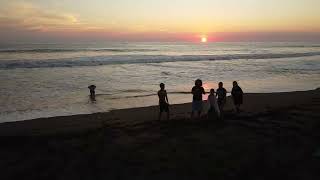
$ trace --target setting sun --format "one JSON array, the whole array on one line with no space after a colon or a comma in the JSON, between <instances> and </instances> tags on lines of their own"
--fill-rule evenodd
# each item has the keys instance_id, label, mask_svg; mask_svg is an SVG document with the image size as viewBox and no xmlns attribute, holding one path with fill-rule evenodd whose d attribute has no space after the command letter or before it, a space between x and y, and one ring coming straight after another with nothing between
<instances>
[{"instance_id":1,"label":"setting sun","mask_svg":"<svg viewBox=\"0 0 320 180\"><path fill-rule=\"evenodd\" d=\"M202 43L206 43L207 42L207 38L206 37L202 37L201 40Z\"/></svg>"}]
</instances>

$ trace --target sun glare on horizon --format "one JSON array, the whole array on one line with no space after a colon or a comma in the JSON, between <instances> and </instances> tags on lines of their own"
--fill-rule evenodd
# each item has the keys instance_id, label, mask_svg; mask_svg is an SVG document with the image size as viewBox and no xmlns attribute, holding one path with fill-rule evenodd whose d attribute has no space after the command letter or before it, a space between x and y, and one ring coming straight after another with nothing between
<instances>
[{"instance_id":1,"label":"sun glare on horizon","mask_svg":"<svg viewBox=\"0 0 320 180\"><path fill-rule=\"evenodd\" d=\"M201 40L202 43L206 43L207 41L207 37L202 37Z\"/></svg>"}]
</instances>

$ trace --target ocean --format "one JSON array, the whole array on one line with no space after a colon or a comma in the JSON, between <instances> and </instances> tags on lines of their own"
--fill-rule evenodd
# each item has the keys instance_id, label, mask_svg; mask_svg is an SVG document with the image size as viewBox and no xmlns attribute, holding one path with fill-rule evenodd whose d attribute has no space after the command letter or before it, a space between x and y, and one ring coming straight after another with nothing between
<instances>
[{"instance_id":1,"label":"ocean","mask_svg":"<svg viewBox=\"0 0 320 180\"><path fill-rule=\"evenodd\" d=\"M320 43L303 43L299 42L289 43L166 43L118 43L111 43L27 44L0 44L0 122L18 121L44 117L60 116L110 111L116 109L157 105L158 101L156 94L159 88L159 83L165 82L170 104L191 102L192 98L190 92L195 80L199 78L203 80L206 91L217 87L218 82L222 81L227 90L231 91L233 81L237 81L245 93L277 92L310 90L320 87ZM96 85L96 102L90 102L88 87L92 84Z\"/></svg>"}]
</instances>

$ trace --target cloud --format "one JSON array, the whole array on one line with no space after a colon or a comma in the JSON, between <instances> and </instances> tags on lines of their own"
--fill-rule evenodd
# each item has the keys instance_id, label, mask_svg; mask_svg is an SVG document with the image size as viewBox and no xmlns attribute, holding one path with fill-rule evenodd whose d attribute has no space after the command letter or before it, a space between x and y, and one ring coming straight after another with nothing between
<instances>
[{"instance_id":1,"label":"cloud","mask_svg":"<svg viewBox=\"0 0 320 180\"><path fill-rule=\"evenodd\" d=\"M197 33L193 31L189 32L187 31L194 28L186 24L173 26L174 21L154 21L158 26L152 23L135 21L128 21L122 22L110 16L100 21L91 21L87 17L87 21L72 13L54 9L43 8L35 4L22 1L16 2L12 2L8 0L6 3L1 2L0 11L0 42L33 42L42 41L46 42L57 41L109 41L107 40L116 41L116 40L123 41L184 41L199 42L199 37L201 30ZM221 32L217 31L204 33L208 36L209 41L293 41L320 41L320 31L309 28L311 32ZM205 24L198 27L206 27ZM300 27L305 29L305 25ZM179 27L173 29L170 27ZM215 29L210 27L206 29Z\"/></svg>"},{"instance_id":2,"label":"cloud","mask_svg":"<svg viewBox=\"0 0 320 180\"><path fill-rule=\"evenodd\" d=\"M81 24L77 18L77 17L69 13L62 13L57 11L51 10L43 9L31 3L20 2L18 3L11 3L1 9L0 14L0 28L9 29L16 28L20 28L24 30L37 31L45 31L64 30L80 28Z\"/></svg>"}]
</instances>

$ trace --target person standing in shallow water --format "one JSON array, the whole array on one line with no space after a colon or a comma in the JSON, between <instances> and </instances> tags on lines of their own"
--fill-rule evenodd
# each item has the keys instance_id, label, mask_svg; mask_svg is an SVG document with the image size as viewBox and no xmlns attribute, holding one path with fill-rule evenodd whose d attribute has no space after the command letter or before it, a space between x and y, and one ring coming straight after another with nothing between
<instances>
[{"instance_id":1,"label":"person standing in shallow water","mask_svg":"<svg viewBox=\"0 0 320 180\"><path fill-rule=\"evenodd\" d=\"M91 86L88 86L89 91L90 89L90 98L92 101L96 101L95 96L95 92L96 86L94 85L90 85Z\"/></svg>"},{"instance_id":2,"label":"person standing in shallow water","mask_svg":"<svg viewBox=\"0 0 320 180\"><path fill-rule=\"evenodd\" d=\"M159 102L159 106L160 112L159 110L159 115L158 119L161 120L161 118L162 112L166 112L167 114L167 120L169 120L169 104L166 90L165 89L165 85L166 84L162 83L160 85L160 90L158 92Z\"/></svg>"},{"instance_id":3,"label":"person standing in shallow water","mask_svg":"<svg viewBox=\"0 0 320 180\"><path fill-rule=\"evenodd\" d=\"M220 81L218 85L219 87L216 91L216 95L218 99L217 100L221 115L222 113L223 115L224 104L225 106L226 100L226 96L227 92L225 88L223 88L223 83L221 82Z\"/></svg>"},{"instance_id":4,"label":"person standing in shallow water","mask_svg":"<svg viewBox=\"0 0 320 180\"><path fill-rule=\"evenodd\" d=\"M195 86L193 87L191 91L193 95L192 107L191 118L193 118L195 112L198 112L198 117L200 117L202 109L202 95L205 94L205 91L203 87L202 86L202 81L199 79L198 78L195 82Z\"/></svg>"},{"instance_id":5,"label":"person standing in shallow water","mask_svg":"<svg viewBox=\"0 0 320 180\"><path fill-rule=\"evenodd\" d=\"M242 89L241 89L236 81L234 81L233 84L232 92L231 93L235 107L236 107L236 112L239 113L240 111L240 105L243 104L243 93Z\"/></svg>"}]
</instances>

